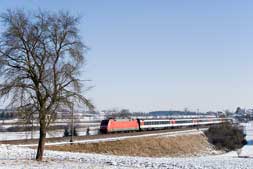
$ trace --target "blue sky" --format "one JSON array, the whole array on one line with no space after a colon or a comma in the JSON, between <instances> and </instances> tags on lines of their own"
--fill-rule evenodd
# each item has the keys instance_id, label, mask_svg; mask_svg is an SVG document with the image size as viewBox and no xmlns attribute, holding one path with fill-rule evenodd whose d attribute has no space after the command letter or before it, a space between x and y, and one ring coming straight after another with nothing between
<instances>
[{"instance_id":1,"label":"blue sky","mask_svg":"<svg viewBox=\"0 0 253 169\"><path fill-rule=\"evenodd\" d=\"M41 1L37 0L1 0L0 13L9 8L22 8L28 10L46 9L55 11L60 10L68 10L73 14L82 16L80 27L83 40L90 49L86 54L87 61L86 68L82 75L82 79L92 79L91 85L96 86L87 93L99 110L115 108L127 108L133 111L144 111L176 109L181 110L185 108L202 111L227 109L234 110L237 106L252 108L253 96L253 1L221 0L204 1L200 0L127 0L123 1L115 0L56 0L52 1L48 0Z\"/></svg>"}]
</instances>

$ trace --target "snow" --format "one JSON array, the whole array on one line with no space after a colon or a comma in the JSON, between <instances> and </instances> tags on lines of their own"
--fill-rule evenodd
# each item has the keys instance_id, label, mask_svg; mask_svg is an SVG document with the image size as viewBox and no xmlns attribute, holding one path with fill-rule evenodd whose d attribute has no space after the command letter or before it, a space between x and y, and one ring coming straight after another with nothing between
<instances>
[{"instance_id":1,"label":"snow","mask_svg":"<svg viewBox=\"0 0 253 169\"><path fill-rule=\"evenodd\" d=\"M236 152L234 152L222 155L209 156L195 157L173 158L169 157L157 158L137 157L119 156L100 154L77 153L63 152L51 151L45 150L45 162L37 162L33 160L36 153L36 149L30 149L25 147L21 147L10 145L0 145L0 168L14 168L12 169L20 168L44 168L48 169L55 168L74 168L103 169L101 168L110 169L123 169L130 168L165 169L234 169L251 169L253 165L253 158L238 158ZM252 151L252 146L250 141L250 144L243 147L241 155L245 156L249 156ZM247 139L252 140L253 128L253 123L246 125Z\"/></svg>"},{"instance_id":2,"label":"snow","mask_svg":"<svg viewBox=\"0 0 253 169\"><path fill-rule=\"evenodd\" d=\"M226 157L214 156L197 157L179 158L156 158L134 157L117 156L96 154L78 153L47 151L45 152L45 156L46 162L37 162L30 159L33 159L35 155L35 150L27 148L22 148L14 146L10 146L2 145L0 148L0 168L41 168L103 168L147 168L149 169L154 168L161 169L165 168L182 169L186 169L190 168L195 169L251 169L253 165L253 160L249 158Z\"/></svg>"}]
</instances>

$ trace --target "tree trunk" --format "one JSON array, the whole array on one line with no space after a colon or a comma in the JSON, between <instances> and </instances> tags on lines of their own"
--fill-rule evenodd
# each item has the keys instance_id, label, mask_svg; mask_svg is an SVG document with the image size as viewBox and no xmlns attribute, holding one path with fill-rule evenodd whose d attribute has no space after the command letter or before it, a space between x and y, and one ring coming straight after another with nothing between
<instances>
[{"instance_id":1,"label":"tree trunk","mask_svg":"<svg viewBox=\"0 0 253 169\"><path fill-rule=\"evenodd\" d=\"M38 161L42 161L43 157L45 143L46 137L46 130L45 123L41 122L44 124L40 124L40 134L38 146L37 151L36 160Z\"/></svg>"}]
</instances>

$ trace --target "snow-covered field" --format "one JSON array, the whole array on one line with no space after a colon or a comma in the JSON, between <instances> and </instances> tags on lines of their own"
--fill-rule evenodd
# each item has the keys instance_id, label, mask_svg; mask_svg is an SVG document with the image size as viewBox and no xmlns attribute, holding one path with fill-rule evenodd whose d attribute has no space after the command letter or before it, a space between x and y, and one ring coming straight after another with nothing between
<instances>
[{"instance_id":1,"label":"snow-covered field","mask_svg":"<svg viewBox=\"0 0 253 169\"><path fill-rule=\"evenodd\" d=\"M0 132L0 141L13 140L24 140L33 138L34 139L39 138L39 131L33 131L35 132L28 131L26 132ZM47 132L47 138L60 137L62 137L64 133L64 130L58 129L60 130L55 130ZM87 128L78 128L77 131L79 136L85 136L87 131ZM94 127L90 127L90 135L94 135L98 134L99 130L98 129Z\"/></svg>"},{"instance_id":2,"label":"snow-covered field","mask_svg":"<svg viewBox=\"0 0 253 169\"><path fill-rule=\"evenodd\" d=\"M109 168L157 168L190 169L244 169L248 169L252 168L253 164L253 159L247 158L239 158L231 156L226 157L224 156L214 156L182 158L153 158L133 157L129 157L106 155L91 154L81 153L74 153L62 152L46 151L45 158L47 162L37 162L29 159L33 159L35 155L35 150L30 149L3 145L5 146L0 146L0 168L48 168L46 169L53 168Z\"/></svg>"},{"instance_id":3,"label":"snow-covered field","mask_svg":"<svg viewBox=\"0 0 253 169\"><path fill-rule=\"evenodd\" d=\"M221 155L211 156L194 157L180 158L155 158L133 157L106 155L97 154L77 153L62 152L50 151L45 151L45 162L37 162L33 160L36 152L35 150L23 147L0 145L0 168L48 168L46 169L55 168L93 168L97 169L108 168L108 169L115 168L115 169L122 168L122 169L129 168L154 168L189 169L251 169L253 165L253 158L238 158L236 151L231 153ZM246 125L247 138L250 143L242 149L241 156L251 156L253 150L253 146L251 141L253 137L253 122Z\"/></svg>"}]
</instances>

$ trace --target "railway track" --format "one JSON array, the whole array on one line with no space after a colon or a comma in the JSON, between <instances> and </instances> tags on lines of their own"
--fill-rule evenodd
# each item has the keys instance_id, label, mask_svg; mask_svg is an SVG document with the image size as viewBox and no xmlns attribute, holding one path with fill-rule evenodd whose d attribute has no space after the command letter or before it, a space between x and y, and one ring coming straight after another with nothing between
<instances>
[{"instance_id":1,"label":"railway track","mask_svg":"<svg viewBox=\"0 0 253 169\"><path fill-rule=\"evenodd\" d=\"M186 127L184 128L180 128L161 130L143 131L139 132L119 133L108 134L104 134L85 136L77 136L73 137L74 141L73 143L88 143L109 140L111 141L119 139L129 138L134 137L132 138L141 137L163 135L171 133L177 134L175 133L180 132L185 132L194 130L197 131L197 129L195 128L190 127ZM10 144L24 146L37 146L38 140L39 139L31 139L27 140L14 140L4 141L0 141L0 144ZM46 141L46 145L70 144L69 139L70 141L70 137L59 137L55 138L47 138ZM206 127L202 127L198 130L202 130L208 129Z\"/></svg>"}]
</instances>

